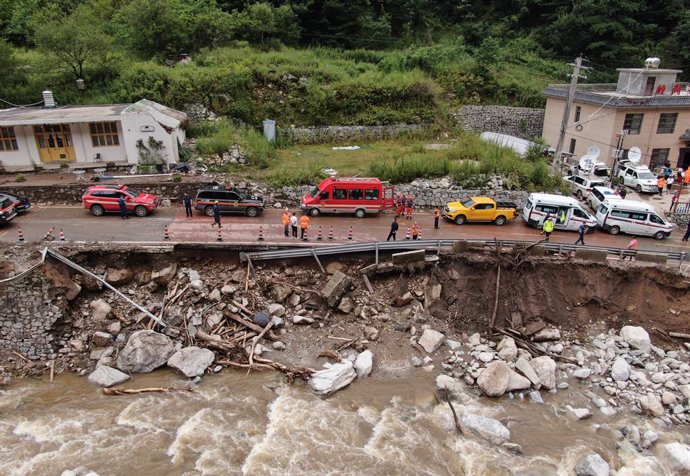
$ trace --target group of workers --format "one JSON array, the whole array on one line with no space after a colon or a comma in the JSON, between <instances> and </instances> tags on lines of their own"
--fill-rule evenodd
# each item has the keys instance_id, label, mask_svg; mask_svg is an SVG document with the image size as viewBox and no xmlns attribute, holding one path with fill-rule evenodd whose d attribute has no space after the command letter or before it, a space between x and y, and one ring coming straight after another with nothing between
<instances>
[{"instance_id":1,"label":"group of workers","mask_svg":"<svg viewBox=\"0 0 690 476\"><path fill-rule=\"evenodd\" d=\"M413 196L409 195L399 194L395 200L395 216L398 217L403 216L407 219L411 221L414 210L415 205Z\"/></svg>"},{"instance_id":2,"label":"group of workers","mask_svg":"<svg viewBox=\"0 0 690 476\"><path fill-rule=\"evenodd\" d=\"M290 210L286 207L282 216L282 223L284 227L284 237L291 237L297 240L298 236L298 227L300 231L300 235L299 239L306 241L308 240L308 230L311 221L308 215L304 214L298 219L295 211L290 216Z\"/></svg>"}]
</instances>

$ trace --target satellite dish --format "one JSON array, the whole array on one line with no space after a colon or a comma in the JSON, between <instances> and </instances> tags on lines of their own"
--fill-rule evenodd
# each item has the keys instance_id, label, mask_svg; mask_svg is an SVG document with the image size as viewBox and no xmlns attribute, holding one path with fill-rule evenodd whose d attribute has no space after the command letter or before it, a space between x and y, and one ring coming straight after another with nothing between
<instances>
[{"instance_id":1,"label":"satellite dish","mask_svg":"<svg viewBox=\"0 0 690 476\"><path fill-rule=\"evenodd\" d=\"M601 151L599 147L595 145L591 146L587 149L587 156L591 157L593 161L596 161L599 157L601 153Z\"/></svg>"},{"instance_id":2,"label":"satellite dish","mask_svg":"<svg viewBox=\"0 0 690 476\"><path fill-rule=\"evenodd\" d=\"M637 147L631 147L628 152L627 156L631 163L635 164L639 163L642 156L641 149Z\"/></svg>"}]
</instances>

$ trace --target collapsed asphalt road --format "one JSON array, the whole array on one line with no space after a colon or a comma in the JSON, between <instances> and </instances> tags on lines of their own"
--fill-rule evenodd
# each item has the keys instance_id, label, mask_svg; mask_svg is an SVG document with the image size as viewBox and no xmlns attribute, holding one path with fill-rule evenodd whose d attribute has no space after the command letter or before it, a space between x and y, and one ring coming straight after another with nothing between
<instances>
[{"instance_id":1,"label":"collapsed asphalt road","mask_svg":"<svg viewBox=\"0 0 690 476\"><path fill-rule=\"evenodd\" d=\"M197 213L191 218L186 218L181 207L159 208L152 215L142 218L131 216L129 220L121 220L117 213L97 218L80 206L34 206L31 210L0 229L0 242L17 242L20 228L26 241L40 241L53 226L52 236L56 240L60 240L60 229L64 232L66 241L96 241L151 242L163 241L166 224L171 242L216 242L218 235L217 228L210 227L213 219ZM491 224L467 224L461 226L442 220L438 230L433 229L433 216L431 212L415 213L412 221L422 226L423 239L507 239L535 241L541 238L539 230L527 227L520 218L501 227ZM358 219L353 216L323 216L312 218L308 241L316 241L319 225L322 230L323 242L328 243L329 228L333 227L334 242L343 243L348 241L349 228L352 227L352 239L357 242L382 241L386 239L392 219L391 214L381 214ZM291 243L297 240L284 237L281 221L282 210L269 209L257 218L251 218L241 215L223 215L221 237L224 242L249 242L258 240L260 225L266 242ZM682 231L676 228L669 239L658 241L651 238L639 238L639 250L677 251L690 248L680 242ZM587 236L586 244L596 246L626 247L631 237L624 235L615 236L598 231ZM551 242L564 243L574 243L578 233L556 231L551 237ZM413 224L409 221L399 220L398 240L405 239L407 228Z\"/></svg>"}]
</instances>

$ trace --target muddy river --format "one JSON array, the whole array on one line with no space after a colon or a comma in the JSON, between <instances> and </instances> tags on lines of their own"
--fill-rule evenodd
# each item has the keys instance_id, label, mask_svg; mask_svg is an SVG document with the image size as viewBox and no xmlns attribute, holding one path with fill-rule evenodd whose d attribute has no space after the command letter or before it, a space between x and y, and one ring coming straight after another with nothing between
<instances>
[{"instance_id":1,"label":"muddy river","mask_svg":"<svg viewBox=\"0 0 690 476\"><path fill-rule=\"evenodd\" d=\"M232 371L205 377L193 391L117 396L106 396L82 377L61 374L54 382L27 379L0 390L0 475L57 475L80 467L103 475L185 475L276 474L324 475L328 474L453 475L572 474L577 459L588 450L597 451L622 474L649 475L667 472L654 461L655 448L639 453L612 431L634 422L642 430L653 427L663 441L677 441L683 428L664 432L642 417L623 415L611 419L596 413L591 419L576 421L563 412L562 406L574 400L582 390L574 387L556 394L545 394L543 406L522 398L491 400L477 397L470 390L456 407L459 413L469 412L497 418L510 428L513 443L521 445L524 454L518 455L478 439L456 435L448 406L435 401L434 376L421 370L408 378L393 380L371 379L357 382L329 399L319 399L300 383L288 387L279 373L254 373L250 375ZM180 388L187 383L172 372L161 371L136 377L129 387L171 386Z\"/></svg>"}]
</instances>

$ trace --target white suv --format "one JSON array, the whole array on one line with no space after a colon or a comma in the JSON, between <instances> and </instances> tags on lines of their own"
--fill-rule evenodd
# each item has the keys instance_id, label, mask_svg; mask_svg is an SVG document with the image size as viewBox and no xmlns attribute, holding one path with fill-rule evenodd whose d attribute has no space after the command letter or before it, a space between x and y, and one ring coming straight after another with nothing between
<instances>
[{"instance_id":1,"label":"white suv","mask_svg":"<svg viewBox=\"0 0 690 476\"><path fill-rule=\"evenodd\" d=\"M657 179L647 166L631 165L627 165L618 172L618 177L622 179L624 185L635 189L639 193L645 192L652 193L658 193Z\"/></svg>"},{"instance_id":2,"label":"white suv","mask_svg":"<svg viewBox=\"0 0 690 476\"><path fill-rule=\"evenodd\" d=\"M600 205L606 200L623 200L619 193L609 187L595 186L592 191L589 197L589 203L592 209L596 212Z\"/></svg>"},{"instance_id":3,"label":"white suv","mask_svg":"<svg viewBox=\"0 0 690 476\"><path fill-rule=\"evenodd\" d=\"M569 183L572 191L580 200L584 200L588 199L593 187L598 186L606 186L605 182L598 178L588 178L574 175L563 177L563 180Z\"/></svg>"}]
</instances>

